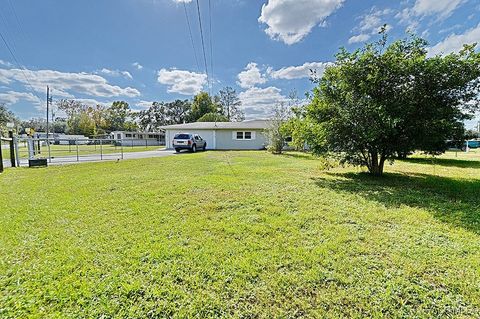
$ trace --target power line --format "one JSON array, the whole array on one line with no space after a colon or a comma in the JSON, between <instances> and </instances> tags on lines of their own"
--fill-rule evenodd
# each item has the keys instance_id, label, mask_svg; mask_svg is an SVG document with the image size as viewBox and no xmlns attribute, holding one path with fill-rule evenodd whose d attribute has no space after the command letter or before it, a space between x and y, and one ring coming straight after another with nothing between
<instances>
[{"instance_id":1,"label":"power line","mask_svg":"<svg viewBox=\"0 0 480 319\"><path fill-rule=\"evenodd\" d=\"M27 37L26 32L25 32L21 22L17 14L13 4L11 1L12 0L8 0L8 2L18 25L19 25L20 33L22 33L23 36L26 41L28 41Z\"/></svg>"},{"instance_id":2,"label":"power line","mask_svg":"<svg viewBox=\"0 0 480 319\"><path fill-rule=\"evenodd\" d=\"M197 71L201 70L200 69L200 68L197 56L195 45L191 29L191 26L187 10L186 4L187 3L183 2L184 10L188 28L192 46L196 64L197 66Z\"/></svg>"},{"instance_id":3,"label":"power line","mask_svg":"<svg viewBox=\"0 0 480 319\"><path fill-rule=\"evenodd\" d=\"M213 58L213 42L212 23L212 9L211 0L208 1L209 7L209 23L210 43L210 67L211 79L210 77L211 85L211 90L213 90L214 77Z\"/></svg>"},{"instance_id":4,"label":"power line","mask_svg":"<svg viewBox=\"0 0 480 319\"><path fill-rule=\"evenodd\" d=\"M207 62L205 48L203 31L201 15L200 10L199 0L196 0L197 9L199 22L200 31L201 35L201 39L203 54L205 69L205 70L207 77L207 83L208 83L210 78L209 76Z\"/></svg>"},{"instance_id":5,"label":"power line","mask_svg":"<svg viewBox=\"0 0 480 319\"><path fill-rule=\"evenodd\" d=\"M12 56L15 62L19 68L22 73L32 92L39 100L43 100L36 94L36 91L35 91L22 67L22 66L19 62L16 57L5 38L1 32L0 31L0 36L4 43L6 47Z\"/></svg>"}]
</instances>

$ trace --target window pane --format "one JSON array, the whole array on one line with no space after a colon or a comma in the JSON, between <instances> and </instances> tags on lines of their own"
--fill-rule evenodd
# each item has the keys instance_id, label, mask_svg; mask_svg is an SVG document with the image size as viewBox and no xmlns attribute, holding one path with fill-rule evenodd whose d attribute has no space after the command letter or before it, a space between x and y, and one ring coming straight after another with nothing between
<instances>
[{"instance_id":1,"label":"window pane","mask_svg":"<svg viewBox=\"0 0 480 319\"><path fill-rule=\"evenodd\" d=\"M243 133L244 132L238 132L236 133L237 135L237 139L243 139L244 138Z\"/></svg>"},{"instance_id":2,"label":"window pane","mask_svg":"<svg viewBox=\"0 0 480 319\"><path fill-rule=\"evenodd\" d=\"M245 132L245 139L251 140L252 138L252 132Z\"/></svg>"}]
</instances>

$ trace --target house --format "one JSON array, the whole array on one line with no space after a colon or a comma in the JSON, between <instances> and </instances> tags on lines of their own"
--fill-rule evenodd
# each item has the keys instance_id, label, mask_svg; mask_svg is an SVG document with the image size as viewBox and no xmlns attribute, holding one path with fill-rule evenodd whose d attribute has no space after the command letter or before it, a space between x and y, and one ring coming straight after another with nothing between
<instances>
[{"instance_id":1,"label":"house","mask_svg":"<svg viewBox=\"0 0 480 319\"><path fill-rule=\"evenodd\" d=\"M266 139L264 135L264 131L268 126L269 121L263 120L248 120L241 122L200 122L165 126L161 128L165 130L166 145L167 149L173 149L172 144L174 136L179 133L188 133L200 135L207 143L207 149L218 150L257 150L264 149L266 145Z\"/></svg>"},{"instance_id":2,"label":"house","mask_svg":"<svg viewBox=\"0 0 480 319\"><path fill-rule=\"evenodd\" d=\"M165 144L165 133L161 132L156 133L150 132L139 132L119 131L115 131L110 133L110 139L114 140L117 145L130 146L159 146Z\"/></svg>"}]
</instances>

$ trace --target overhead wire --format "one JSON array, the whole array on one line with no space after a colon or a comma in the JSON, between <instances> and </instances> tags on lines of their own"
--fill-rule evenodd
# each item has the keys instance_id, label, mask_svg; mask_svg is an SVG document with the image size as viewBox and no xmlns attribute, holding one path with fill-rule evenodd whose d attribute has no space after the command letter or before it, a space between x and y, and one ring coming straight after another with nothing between
<instances>
[{"instance_id":1,"label":"overhead wire","mask_svg":"<svg viewBox=\"0 0 480 319\"><path fill-rule=\"evenodd\" d=\"M213 64L214 66L213 59L213 41L212 22L212 9L211 0L208 1L209 7L209 28L210 38L209 36L210 44L210 77L211 85L210 83L211 90L213 90L214 76L214 69Z\"/></svg>"},{"instance_id":2,"label":"overhead wire","mask_svg":"<svg viewBox=\"0 0 480 319\"><path fill-rule=\"evenodd\" d=\"M197 68L197 71L200 71L200 65L197 56L197 52L191 28L190 20L189 18L187 9L186 4L187 3L183 2L184 10L187 24L190 38L194 55Z\"/></svg>"},{"instance_id":3,"label":"overhead wire","mask_svg":"<svg viewBox=\"0 0 480 319\"><path fill-rule=\"evenodd\" d=\"M201 38L202 47L204 63L205 67L205 71L207 78L207 83L209 83L210 77L209 75L207 61L205 47L204 35L203 31L201 15L200 9L199 0L196 0L197 10L199 23ZM211 95L211 91L210 89L210 93Z\"/></svg>"}]
</instances>

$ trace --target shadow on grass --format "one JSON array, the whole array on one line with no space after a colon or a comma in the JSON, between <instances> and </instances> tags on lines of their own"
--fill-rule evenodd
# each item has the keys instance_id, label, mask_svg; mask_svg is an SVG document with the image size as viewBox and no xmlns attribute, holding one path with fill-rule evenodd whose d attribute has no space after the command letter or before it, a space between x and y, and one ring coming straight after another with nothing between
<instances>
[{"instance_id":1,"label":"shadow on grass","mask_svg":"<svg viewBox=\"0 0 480 319\"><path fill-rule=\"evenodd\" d=\"M436 165L447 167L470 168L480 168L480 161L470 160L449 159L441 158L434 158L436 159L428 158L408 158L406 159L402 159L401 161L408 163Z\"/></svg>"},{"instance_id":2,"label":"shadow on grass","mask_svg":"<svg viewBox=\"0 0 480 319\"><path fill-rule=\"evenodd\" d=\"M412 174L408 176L395 173L389 173L380 178L362 173L350 173L340 174L326 173L333 178L314 178L315 183L320 187L357 194L366 198L383 204L387 207L398 207L402 205L426 209L432 212L433 216L443 222L464 228L480 235L480 180L462 180L424 174Z\"/></svg>"}]
</instances>

